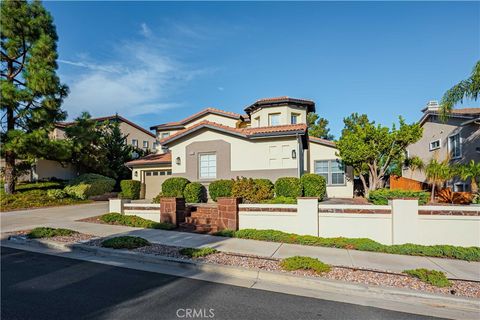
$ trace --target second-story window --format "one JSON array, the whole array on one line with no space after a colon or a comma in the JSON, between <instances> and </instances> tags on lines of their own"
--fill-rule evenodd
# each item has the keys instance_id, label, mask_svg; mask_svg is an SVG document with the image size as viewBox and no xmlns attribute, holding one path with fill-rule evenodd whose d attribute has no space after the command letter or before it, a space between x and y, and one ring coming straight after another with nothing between
<instances>
[{"instance_id":1,"label":"second-story window","mask_svg":"<svg viewBox=\"0 0 480 320\"><path fill-rule=\"evenodd\" d=\"M441 147L441 141L439 138L438 140L432 141L430 142L429 149L431 151L438 149Z\"/></svg>"},{"instance_id":2,"label":"second-story window","mask_svg":"<svg viewBox=\"0 0 480 320\"><path fill-rule=\"evenodd\" d=\"M143 147L144 149L148 149L149 147L149 142L147 141L143 141Z\"/></svg>"},{"instance_id":3,"label":"second-story window","mask_svg":"<svg viewBox=\"0 0 480 320\"><path fill-rule=\"evenodd\" d=\"M291 124L295 124L299 123L299 116L301 115L293 113L291 115Z\"/></svg>"},{"instance_id":4,"label":"second-story window","mask_svg":"<svg viewBox=\"0 0 480 320\"><path fill-rule=\"evenodd\" d=\"M131 143L134 147L138 147L138 140L136 139L132 139L132 143Z\"/></svg>"},{"instance_id":5,"label":"second-story window","mask_svg":"<svg viewBox=\"0 0 480 320\"><path fill-rule=\"evenodd\" d=\"M163 134L162 132L160 136L161 138L162 139L163 139L169 136L171 134L168 132L163 132Z\"/></svg>"},{"instance_id":6,"label":"second-story window","mask_svg":"<svg viewBox=\"0 0 480 320\"><path fill-rule=\"evenodd\" d=\"M460 134L456 134L449 137L449 139L448 144L451 158L453 159L460 158L461 156L461 141Z\"/></svg>"},{"instance_id":7,"label":"second-story window","mask_svg":"<svg viewBox=\"0 0 480 320\"><path fill-rule=\"evenodd\" d=\"M276 126L280 125L280 113L272 113L274 114L269 114L269 126Z\"/></svg>"}]
</instances>

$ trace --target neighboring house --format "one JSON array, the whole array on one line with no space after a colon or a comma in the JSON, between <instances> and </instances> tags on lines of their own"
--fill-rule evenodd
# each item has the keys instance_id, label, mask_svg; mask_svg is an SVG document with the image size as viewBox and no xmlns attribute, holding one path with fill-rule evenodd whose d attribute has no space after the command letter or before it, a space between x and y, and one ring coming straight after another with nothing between
<instances>
[{"instance_id":1,"label":"neighboring house","mask_svg":"<svg viewBox=\"0 0 480 320\"><path fill-rule=\"evenodd\" d=\"M353 197L353 175L350 169L346 171L336 155L337 150L333 142L308 136L306 117L308 112L315 112L315 105L314 101L284 97L257 100L245 109L246 114L239 114L212 108L208 108L180 121L157 125L150 128L156 131L158 142L162 148L157 155L151 155L126 164L133 169L132 178L143 182L145 187L145 198L154 198L161 190L161 184L169 175L185 177L191 181L197 181L207 185L212 181L219 179L229 179L239 177L268 178L274 182L277 178L290 176L299 177L305 172L317 173L327 178L327 197Z\"/></svg>"},{"instance_id":2,"label":"neighboring house","mask_svg":"<svg viewBox=\"0 0 480 320\"><path fill-rule=\"evenodd\" d=\"M424 109L422 109L423 115L419 122L423 129L423 135L421 139L407 148L408 157L419 156L425 164L433 158L442 161L448 158L452 164L459 163L467 163L474 159L475 163L480 161L480 108L472 108L454 109L444 123L439 115L439 104L435 101L430 101ZM424 170L415 170L413 173L409 168L404 168L403 173L404 177L424 182L426 181L426 176ZM447 183L454 191L470 191L470 181L462 181L457 178Z\"/></svg>"},{"instance_id":3,"label":"neighboring house","mask_svg":"<svg viewBox=\"0 0 480 320\"><path fill-rule=\"evenodd\" d=\"M128 135L127 139L128 139L127 143L154 153L157 146L156 141L155 134L147 130L125 118L117 115L102 117L90 119L98 122L111 121L119 121L121 131L124 135ZM31 173L22 178L21 181L35 181L53 178L68 180L78 175L76 168L70 164L62 164L56 161L43 159L38 159L32 167ZM71 126L76 122L60 122L55 124L55 128L50 135L51 139L65 139L65 129L70 126Z\"/></svg>"}]
</instances>

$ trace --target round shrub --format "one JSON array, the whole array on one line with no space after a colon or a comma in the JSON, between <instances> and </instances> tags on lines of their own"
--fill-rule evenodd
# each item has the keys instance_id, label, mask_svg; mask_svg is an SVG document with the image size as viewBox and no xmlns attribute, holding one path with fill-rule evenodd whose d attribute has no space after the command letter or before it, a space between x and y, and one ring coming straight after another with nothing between
<instances>
[{"instance_id":1,"label":"round shrub","mask_svg":"<svg viewBox=\"0 0 480 320\"><path fill-rule=\"evenodd\" d=\"M281 197L281 196L285 197L294 198L302 196L302 186L299 178L293 177L283 177L276 180L275 185L275 196L277 197Z\"/></svg>"},{"instance_id":2,"label":"round shrub","mask_svg":"<svg viewBox=\"0 0 480 320\"><path fill-rule=\"evenodd\" d=\"M311 270L319 274L324 272L328 272L331 270L330 266L326 264L315 258L300 256L293 256L282 260L280 264L282 268L289 271L293 271L301 269L302 270Z\"/></svg>"},{"instance_id":3,"label":"round shrub","mask_svg":"<svg viewBox=\"0 0 480 320\"><path fill-rule=\"evenodd\" d=\"M173 177L166 179L162 184L162 196L167 197L180 197L180 198L184 197L184 191L186 187L190 182L188 179L181 177Z\"/></svg>"},{"instance_id":4,"label":"round shrub","mask_svg":"<svg viewBox=\"0 0 480 320\"><path fill-rule=\"evenodd\" d=\"M254 179L254 184L255 182L257 194L259 194L260 201L271 199L274 197L274 184L268 179Z\"/></svg>"},{"instance_id":5,"label":"round shrub","mask_svg":"<svg viewBox=\"0 0 480 320\"><path fill-rule=\"evenodd\" d=\"M321 201L325 197L326 193L326 182L324 177L316 174L304 174L300 179L303 190L303 196L308 197L318 197Z\"/></svg>"},{"instance_id":6,"label":"round shrub","mask_svg":"<svg viewBox=\"0 0 480 320\"><path fill-rule=\"evenodd\" d=\"M121 237L116 237L105 240L101 243L101 246L104 247L116 249L135 249L141 247L148 246L151 244L145 239L140 237L130 236L119 236Z\"/></svg>"},{"instance_id":7,"label":"round shrub","mask_svg":"<svg viewBox=\"0 0 480 320\"><path fill-rule=\"evenodd\" d=\"M67 195L65 191L61 189L49 189L51 190L47 190L47 195L49 198L56 199L63 199L67 197Z\"/></svg>"},{"instance_id":8,"label":"round shrub","mask_svg":"<svg viewBox=\"0 0 480 320\"><path fill-rule=\"evenodd\" d=\"M141 182L137 180L123 180L120 182L121 192L121 197L123 198L135 200L140 198Z\"/></svg>"},{"instance_id":9,"label":"round shrub","mask_svg":"<svg viewBox=\"0 0 480 320\"><path fill-rule=\"evenodd\" d=\"M273 193L271 183L268 179L256 179L241 177L243 178L237 178L234 182L232 190L232 196L242 198L244 202L249 203L259 203L262 201L269 199L273 197Z\"/></svg>"},{"instance_id":10,"label":"round shrub","mask_svg":"<svg viewBox=\"0 0 480 320\"><path fill-rule=\"evenodd\" d=\"M91 196L102 195L106 193L111 192L115 186L116 182L114 179L104 176L96 174L83 174L78 177L73 179L69 181L68 185L63 190L70 196L80 199L86 199Z\"/></svg>"},{"instance_id":11,"label":"round shrub","mask_svg":"<svg viewBox=\"0 0 480 320\"><path fill-rule=\"evenodd\" d=\"M227 180L221 179L223 180L218 180L214 181L209 185L208 190L210 197L213 201L217 201L218 196L219 197L231 197L232 195L232 190L234 182L233 180Z\"/></svg>"},{"instance_id":12,"label":"round shrub","mask_svg":"<svg viewBox=\"0 0 480 320\"><path fill-rule=\"evenodd\" d=\"M205 187L201 184L197 182L192 182L194 183L190 183L185 187L184 194L185 201L188 203L199 203L206 202L206 191Z\"/></svg>"}]
</instances>

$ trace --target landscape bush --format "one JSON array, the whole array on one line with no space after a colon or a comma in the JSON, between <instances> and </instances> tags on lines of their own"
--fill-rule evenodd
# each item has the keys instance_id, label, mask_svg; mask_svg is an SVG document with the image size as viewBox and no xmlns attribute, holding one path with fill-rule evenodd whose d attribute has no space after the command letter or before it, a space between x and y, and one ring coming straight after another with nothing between
<instances>
[{"instance_id":1,"label":"landscape bush","mask_svg":"<svg viewBox=\"0 0 480 320\"><path fill-rule=\"evenodd\" d=\"M312 270L318 274L331 271L330 266L326 264L315 258L300 256L294 256L282 260L280 264L284 270L292 271L301 269L304 270Z\"/></svg>"},{"instance_id":2,"label":"landscape bush","mask_svg":"<svg viewBox=\"0 0 480 320\"><path fill-rule=\"evenodd\" d=\"M132 227L144 228L159 229L170 230L175 228L176 226L173 224L165 222L157 222L136 216L125 215L118 213L108 213L99 217L100 220L108 224L121 225Z\"/></svg>"},{"instance_id":3,"label":"landscape bush","mask_svg":"<svg viewBox=\"0 0 480 320\"><path fill-rule=\"evenodd\" d=\"M151 244L145 239L140 237L130 236L119 236L121 237L116 237L105 240L101 243L102 247L104 247L116 249L135 249L141 247L148 246Z\"/></svg>"},{"instance_id":4,"label":"landscape bush","mask_svg":"<svg viewBox=\"0 0 480 320\"><path fill-rule=\"evenodd\" d=\"M419 279L424 282L432 285L438 287L448 287L452 285L452 284L448 279L444 273L440 271L424 269L423 267L419 269L405 270L404 273Z\"/></svg>"},{"instance_id":5,"label":"landscape bush","mask_svg":"<svg viewBox=\"0 0 480 320\"><path fill-rule=\"evenodd\" d=\"M261 203L270 204L295 204L297 203L297 199L296 198L280 196L272 199L263 200Z\"/></svg>"},{"instance_id":6,"label":"landscape bush","mask_svg":"<svg viewBox=\"0 0 480 320\"><path fill-rule=\"evenodd\" d=\"M79 199L87 199L91 196L103 195L104 194L112 191L115 186L116 182L115 180L101 175L95 174L83 174L76 178L69 181L67 186L63 190L70 196Z\"/></svg>"},{"instance_id":7,"label":"landscape bush","mask_svg":"<svg viewBox=\"0 0 480 320\"><path fill-rule=\"evenodd\" d=\"M208 190L210 197L213 201L217 201L217 198L222 197L231 197L232 195L232 190L234 182L235 181L231 180L222 179L220 180L212 181L208 187Z\"/></svg>"},{"instance_id":8,"label":"landscape bush","mask_svg":"<svg viewBox=\"0 0 480 320\"><path fill-rule=\"evenodd\" d=\"M69 236L77 233L78 232L68 229L59 228L41 227L37 227L30 231L27 235L27 237L32 239L37 238L49 238L59 236Z\"/></svg>"},{"instance_id":9,"label":"landscape bush","mask_svg":"<svg viewBox=\"0 0 480 320\"><path fill-rule=\"evenodd\" d=\"M185 201L188 203L202 203L207 201L206 191L205 187L201 184L197 182L194 182L190 183L185 187L184 194Z\"/></svg>"},{"instance_id":10,"label":"landscape bush","mask_svg":"<svg viewBox=\"0 0 480 320\"><path fill-rule=\"evenodd\" d=\"M184 196L184 191L186 187L190 182L188 179L181 177L173 177L166 179L162 184L162 196L167 197L176 197L183 198Z\"/></svg>"},{"instance_id":11,"label":"landscape bush","mask_svg":"<svg viewBox=\"0 0 480 320\"><path fill-rule=\"evenodd\" d=\"M265 200L272 199L274 196L274 184L268 179L264 179L258 178L253 180L255 184L257 189L257 193L261 195L258 197L262 199L261 200Z\"/></svg>"},{"instance_id":12,"label":"landscape bush","mask_svg":"<svg viewBox=\"0 0 480 320\"><path fill-rule=\"evenodd\" d=\"M140 198L141 184L141 182L137 180L123 180L120 182L121 192L120 197L123 198L129 199L136 200Z\"/></svg>"},{"instance_id":13,"label":"landscape bush","mask_svg":"<svg viewBox=\"0 0 480 320\"><path fill-rule=\"evenodd\" d=\"M63 199L68 196L67 195L65 191L61 189L51 189L47 190L47 195L49 198L56 199Z\"/></svg>"},{"instance_id":14,"label":"landscape bush","mask_svg":"<svg viewBox=\"0 0 480 320\"><path fill-rule=\"evenodd\" d=\"M303 175L300 179L303 191L303 197L316 197L321 200L325 198L326 194L326 182L324 177L317 174L307 174L309 173Z\"/></svg>"},{"instance_id":15,"label":"landscape bush","mask_svg":"<svg viewBox=\"0 0 480 320\"><path fill-rule=\"evenodd\" d=\"M241 230L222 234L220 233L214 234L222 236L267 241L315 246L330 247L355 250L407 255L418 256L425 256L447 258L470 261L480 261L480 247L466 247L446 245L434 245L430 246L413 244L391 245L385 245L367 238L346 238L342 237L330 238L326 238L307 235L301 235L274 230L241 229Z\"/></svg>"},{"instance_id":16,"label":"landscape bush","mask_svg":"<svg viewBox=\"0 0 480 320\"><path fill-rule=\"evenodd\" d=\"M386 188L382 189L379 189L369 192L369 201L376 205L387 205L389 199L396 198L416 198L419 200L419 204L422 205L427 204L430 198L430 193L425 191L413 191L397 190L393 190Z\"/></svg>"},{"instance_id":17,"label":"landscape bush","mask_svg":"<svg viewBox=\"0 0 480 320\"><path fill-rule=\"evenodd\" d=\"M260 203L261 201L269 199L273 197L273 184L267 179L256 179L241 177L243 178L237 178L233 184L232 192L232 196L242 198L244 203Z\"/></svg>"},{"instance_id":18,"label":"landscape bush","mask_svg":"<svg viewBox=\"0 0 480 320\"><path fill-rule=\"evenodd\" d=\"M276 182L275 183L275 196L278 197L282 197L280 196L292 198L301 197L303 193L302 192L302 186L299 178L293 177L281 177L283 178L278 178Z\"/></svg>"},{"instance_id":19,"label":"landscape bush","mask_svg":"<svg viewBox=\"0 0 480 320\"><path fill-rule=\"evenodd\" d=\"M179 252L180 254L193 258L203 257L212 254L216 253L217 251L216 249L208 247L203 247L205 248L182 248Z\"/></svg>"}]
</instances>

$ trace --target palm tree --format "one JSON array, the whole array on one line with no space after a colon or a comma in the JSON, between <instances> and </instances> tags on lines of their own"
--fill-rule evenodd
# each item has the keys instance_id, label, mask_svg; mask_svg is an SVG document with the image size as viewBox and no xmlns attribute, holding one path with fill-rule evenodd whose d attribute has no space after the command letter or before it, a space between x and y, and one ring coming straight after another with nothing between
<instances>
[{"instance_id":1,"label":"palm tree","mask_svg":"<svg viewBox=\"0 0 480 320\"><path fill-rule=\"evenodd\" d=\"M419 171L423 171L425 169L425 165L421 158L417 156L413 156L413 157L408 158L405 160L405 164L410 170L410 179L412 179L414 171L419 170Z\"/></svg>"},{"instance_id":2,"label":"palm tree","mask_svg":"<svg viewBox=\"0 0 480 320\"><path fill-rule=\"evenodd\" d=\"M476 193L478 190L478 186L480 183L480 163L476 163L474 162L476 161L472 160L467 164L458 165L457 170L456 170L458 174L462 180L466 180L471 179L471 189L472 193Z\"/></svg>"},{"instance_id":3,"label":"palm tree","mask_svg":"<svg viewBox=\"0 0 480 320\"><path fill-rule=\"evenodd\" d=\"M436 158L432 158L426 166L425 169L426 175L428 182L432 184L431 202L435 202L435 187L443 185L444 182L452 178L455 173L453 168L449 164L449 159L439 162Z\"/></svg>"},{"instance_id":4,"label":"palm tree","mask_svg":"<svg viewBox=\"0 0 480 320\"><path fill-rule=\"evenodd\" d=\"M480 93L480 59L475 65L469 78L458 83L448 90L444 95L441 102L441 116L445 119L453 108L455 104L459 103L463 103L463 99L471 99L476 101Z\"/></svg>"}]
</instances>

